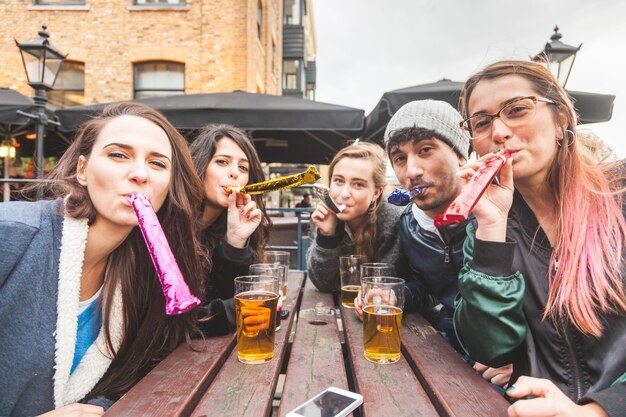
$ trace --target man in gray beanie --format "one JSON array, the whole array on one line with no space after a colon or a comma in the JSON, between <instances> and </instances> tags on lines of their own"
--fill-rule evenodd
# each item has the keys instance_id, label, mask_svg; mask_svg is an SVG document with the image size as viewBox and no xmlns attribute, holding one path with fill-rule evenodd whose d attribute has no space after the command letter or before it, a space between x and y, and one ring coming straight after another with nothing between
<instances>
[{"instance_id":1,"label":"man in gray beanie","mask_svg":"<svg viewBox=\"0 0 626 417\"><path fill-rule=\"evenodd\" d=\"M459 125L463 117L450 105L444 101L424 100L407 103L396 112L388 123L384 136L387 152L398 180L405 189L419 191L400 219L400 236L403 249L409 261L413 280L406 284L412 294L404 294L412 299L406 303L417 307L418 311L427 312L432 306L432 299L443 306L439 311L439 327L441 332L459 352L464 353L453 327L454 300L458 292L458 273L464 264L463 247L466 236L466 225L473 217L458 225L439 229L434 226L434 216L443 213L461 190L462 185L456 175L459 170L467 161L470 145L469 138ZM492 369L477 363L475 367L485 378L498 386L508 383L512 369L510 365L502 368Z\"/></svg>"}]
</instances>

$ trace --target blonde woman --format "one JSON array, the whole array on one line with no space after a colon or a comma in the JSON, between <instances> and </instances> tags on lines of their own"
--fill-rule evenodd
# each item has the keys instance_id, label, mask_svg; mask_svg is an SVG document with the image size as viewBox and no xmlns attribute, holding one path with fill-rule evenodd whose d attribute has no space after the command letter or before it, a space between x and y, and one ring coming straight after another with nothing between
<instances>
[{"instance_id":1,"label":"blonde woman","mask_svg":"<svg viewBox=\"0 0 626 417\"><path fill-rule=\"evenodd\" d=\"M329 292L340 288L339 271L339 259L340 255L355 254L365 255L369 262L383 262L393 264L399 277L406 277L408 267L400 246L398 223L404 209L388 204L383 197L383 189L386 184L385 175L385 164L386 156L382 148L375 144L361 142L349 146L338 152L329 166L330 194L335 202L346 206L345 210L338 214L333 213L322 201L318 204L311 217L316 229L307 254L308 273L311 280L320 291Z\"/></svg>"}]
</instances>

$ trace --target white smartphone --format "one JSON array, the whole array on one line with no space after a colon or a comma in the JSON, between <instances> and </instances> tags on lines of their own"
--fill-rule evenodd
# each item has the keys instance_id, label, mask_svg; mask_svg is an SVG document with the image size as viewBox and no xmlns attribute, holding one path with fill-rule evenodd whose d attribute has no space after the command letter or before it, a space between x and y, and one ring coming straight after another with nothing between
<instances>
[{"instance_id":1,"label":"white smartphone","mask_svg":"<svg viewBox=\"0 0 626 417\"><path fill-rule=\"evenodd\" d=\"M334 387L330 387L320 393L287 414L287 417L344 417L363 403L363 399L362 395L342 389Z\"/></svg>"}]
</instances>

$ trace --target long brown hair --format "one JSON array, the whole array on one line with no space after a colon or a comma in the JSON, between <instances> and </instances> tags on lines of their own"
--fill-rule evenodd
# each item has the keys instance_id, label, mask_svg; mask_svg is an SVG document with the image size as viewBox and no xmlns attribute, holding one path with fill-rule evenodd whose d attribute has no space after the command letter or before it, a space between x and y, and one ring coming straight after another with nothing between
<instances>
[{"instance_id":1,"label":"long brown hair","mask_svg":"<svg viewBox=\"0 0 626 417\"><path fill-rule=\"evenodd\" d=\"M164 296L148 251L138 227L135 227L125 241L108 256L103 293L103 321L106 341L113 356L111 364L103 377L92 390L88 397L103 395L113 399L118 399L155 366L161 360L182 342L189 339L195 331L195 311L176 316L166 316ZM85 122L78 131L72 144L64 154L48 178L63 181L45 185L48 196L66 196L65 208L68 214L75 218L88 218L90 225L95 219L96 211L85 188L79 184L76 177L77 164L81 154L88 158L101 130L112 120L125 114L143 118L156 124L166 133L172 147L172 173L167 197L157 214L173 253L192 293L201 297L203 289L200 261L201 248L194 234L195 212L202 200L202 185L195 173L186 141L174 127L160 113L145 105L127 102L108 105L101 114ZM114 350L110 329L114 290L120 287L123 306L123 338L118 351Z\"/></svg>"},{"instance_id":2,"label":"long brown hair","mask_svg":"<svg viewBox=\"0 0 626 417\"><path fill-rule=\"evenodd\" d=\"M342 149L335 155L329 166L329 177L332 178L334 168L339 161L344 158L359 159L364 159L370 161L372 165L372 176L375 188L380 189L381 193L375 201L370 206L365 214L365 220L358 230L354 231L354 243L356 254L365 255L367 259L373 262L374 252L374 247L377 234L377 223L379 214L383 204L383 195L382 190L386 186L385 167L385 163L386 159L384 150L378 145L372 143L362 142L357 142Z\"/></svg>"},{"instance_id":3,"label":"long brown hair","mask_svg":"<svg viewBox=\"0 0 626 417\"><path fill-rule=\"evenodd\" d=\"M221 139L228 138L232 139L244 153L249 163L249 184L264 181L265 179L259 156L248 134L243 130L230 125L222 124L208 125L202 128L192 143L190 149L195 170L203 183L206 178L206 170L216 151L217 144ZM199 223L204 207L201 207L198 213L198 224L197 229L200 234L200 240L208 252L210 258L215 248L225 239L227 224L227 210L225 209L209 227L201 228ZM252 199L263 213L261 223L250 237L250 245L256 254L256 259L260 260L269 237L270 220L266 212L265 205L262 195L252 195Z\"/></svg>"},{"instance_id":4,"label":"long brown hair","mask_svg":"<svg viewBox=\"0 0 626 417\"><path fill-rule=\"evenodd\" d=\"M560 317L566 318L583 333L600 337L604 326L601 314L619 314L626 311L626 303L622 271L622 257L626 236L626 227L622 212L623 173L615 163L597 163L576 134L576 115L570 97L546 68L539 64L526 61L502 61L490 65L468 79L462 91L460 105L465 118L469 114L469 100L474 89L479 82L509 75L517 75L529 81L537 94L554 101L555 105L551 106L555 122L562 127L563 138L548 174L548 186L556 202L557 238L550 263L549 272L550 288L544 316L555 320Z\"/></svg>"}]
</instances>

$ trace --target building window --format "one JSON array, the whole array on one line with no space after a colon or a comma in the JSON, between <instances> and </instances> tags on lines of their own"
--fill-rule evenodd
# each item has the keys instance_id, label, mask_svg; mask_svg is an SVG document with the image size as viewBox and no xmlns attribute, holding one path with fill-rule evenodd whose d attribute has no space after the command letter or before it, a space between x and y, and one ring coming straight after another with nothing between
<instances>
[{"instance_id":1,"label":"building window","mask_svg":"<svg viewBox=\"0 0 626 417\"><path fill-rule=\"evenodd\" d=\"M134 0L134 4L137 5L184 5L186 4L186 0Z\"/></svg>"},{"instance_id":2,"label":"building window","mask_svg":"<svg viewBox=\"0 0 626 417\"><path fill-rule=\"evenodd\" d=\"M301 0L284 0L284 11L283 24L288 25L302 25Z\"/></svg>"},{"instance_id":3,"label":"building window","mask_svg":"<svg viewBox=\"0 0 626 417\"><path fill-rule=\"evenodd\" d=\"M178 95L185 93L185 65L179 63L159 61L151 61L134 64L134 98L146 98L159 96Z\"/></svg>"},{"instance_id":4,"label":"building window","mask_svg":"<svg viewBox=\"0 0 626 417\"><path fill-rule=\"evenodd\" d=\"M49 103L58 107L68 107L78 105L85 105L85 99L84 89L85 81L85 65L83 62L71 61L64 61L57 77L53 90L49 91L48 96Z\"/></svg>"},{"instance_id":5,"label":"building window","mask_svg":"<svg viewBox=\"0 0 626 417\"><path fill-rule=\"evenodd\" d=\"M283 60L283 90L301 90L298 85L300 84L299 80L301 61L299 60Z\"/></svg>"},{"instance_id":6,"label":"building window","mask_svg":"<svg viewBox=\"0 0 626 417\"><path fill-rule=\"evenodd\" d=\"M259 41L262 41L262 37L263 19L263 6L261 0L258 0L257 7L257 34Z\"/></svg>"},{"instance_id":7,"label":"building window","mask_svg":"<svg viewBox=\"0 0 626 417\"><path fill-rule=\"evenodd\" d=\"M37 5L84 5L86 4L86 0L34 0L34 4Z\"/></svg>"}]
</instances>

